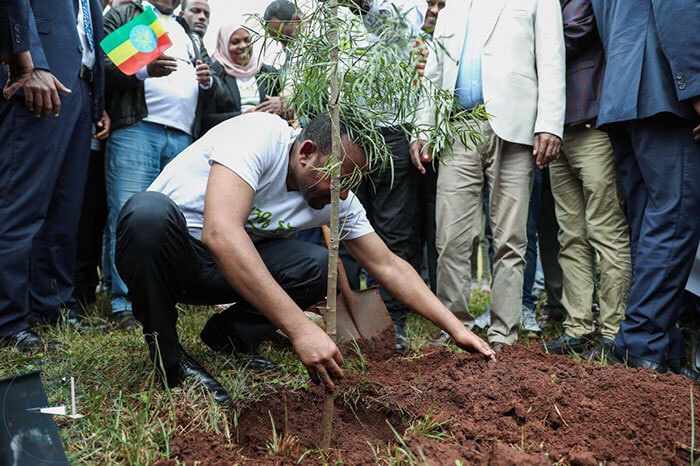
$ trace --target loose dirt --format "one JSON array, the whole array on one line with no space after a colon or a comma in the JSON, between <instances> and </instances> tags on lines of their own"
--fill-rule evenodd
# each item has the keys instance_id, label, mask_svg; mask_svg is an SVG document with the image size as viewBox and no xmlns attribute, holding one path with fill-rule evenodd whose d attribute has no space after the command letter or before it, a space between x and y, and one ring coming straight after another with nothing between
<instances>
[{"instance_id":1,"label":"loose dirt","mask_svg":"<svg viewBox=\"0 0 700 466\"><path fill-rule=\"evenodd\" d=\"M393 359L383 344L363 346L366 371L347 372L338 392L333 447L322 454L327 462L340 460L347 464L376 464L379 458L391 457L418 464L455 465L458 459L464 464L513 465L545 465L559 462L573 465L624 464L688 464L690 459L691 427L690 390L698 387L683 377L615 366L600 367L590 363L577 363L566 357L543 354L536 346L507 348L494 363L473 355L425 347L417 357ZM308 391L279 393L259 403L238 408L237 424L227 441L224 436L200 431L173 438L170 446L175 458L188 464L295 464L306 450L315 449L320 437L322 389ZM318 451L307 453L302 464L323 464Z\"/></svg>"}]
</instances>

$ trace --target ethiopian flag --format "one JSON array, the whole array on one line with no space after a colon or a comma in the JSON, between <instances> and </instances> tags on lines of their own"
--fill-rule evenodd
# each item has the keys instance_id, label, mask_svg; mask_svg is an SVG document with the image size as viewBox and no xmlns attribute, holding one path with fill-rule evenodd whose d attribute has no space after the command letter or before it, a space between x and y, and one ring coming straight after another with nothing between
<instances>
[{"instance_id":1,"label":"ethiopian flag","mask_svg":"<svg viewBox=\"0 0 700 466\"><path fill-rule=\"evenodd\" d=\"M152 8L148 7L145 11L104 38L100 44L103 50L119 69L127 75L132 75L142 68L155 60L173 44Z\"/></svg>"}]
</instances>

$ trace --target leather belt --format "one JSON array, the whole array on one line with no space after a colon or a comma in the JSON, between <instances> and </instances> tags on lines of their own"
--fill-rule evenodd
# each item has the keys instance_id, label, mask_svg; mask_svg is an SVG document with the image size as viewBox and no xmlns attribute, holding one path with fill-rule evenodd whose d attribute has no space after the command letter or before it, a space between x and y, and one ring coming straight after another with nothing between
<instances>
[{"instance_id":1,"label":"leather belt","mask_svg":"<svg viewBox=\"0 0 700 466\"><path fill-rule=\"evenodd\" d=\"M91 84L92 84L94 79L94 75L93 70L92 70L85 65L83 64L80 69L79 76L79 78Z\"/></svg>"}]
</instances>

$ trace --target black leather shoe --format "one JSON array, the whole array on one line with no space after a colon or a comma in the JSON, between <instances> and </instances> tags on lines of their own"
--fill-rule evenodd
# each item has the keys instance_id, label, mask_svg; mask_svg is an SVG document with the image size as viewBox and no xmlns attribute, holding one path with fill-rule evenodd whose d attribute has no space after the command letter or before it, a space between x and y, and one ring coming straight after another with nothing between
<instances>
[{"instance_id":1,"label":"black leather shoe","mask_svg":"<svg viewBox=\"0 0 700 466\"><path fill-rule=\"evenodd\" d=\"M210 319L206 324L200 335L203 342L211 349L227 356L233 356L241 362L248 369L259 371L273 370L278 367L273 361L258 357L255 353L239 351L238 348L242 346L235 335L231 335L224 332Z\"/></svg>"},{"instance_id":2,"label":"black leather shoe","mask_svg":"<svg viewBox=\"0 0 700 466\"><path fill-rule=\"evenodd\" d=\"M612 339L601 337L597 343L581 354L582 359L590 361L601 361L609 358L611 353L612 347L614 343Z\"/></svg>"},{"instance_id":3,"label":"black leather shoe","mask_svg":"<svg viewBox=\"0 0 700 466\"><path fill-rule=\"evenodd\" d=\"M495 343L491 343L490 345L493 350L498 353L502 352L504 348L504 344L500 342L493 342Z\"/></svg>"},{"instance_id":4,"label":"black leather shoe","mask_svg":"<svg viewBox=\"0 0 700 466\"><path fill-rule=\"evenodd\" d=\"M658 363L646 360L629 355L628 351L624 350L613 344L611 353L614 359L618 362L625 364L629 367L650 369L659 373L665 373L669 371L669 366L664 363Z\"/></svg>"},{"instance_id":5,"label":"black leather shoe","mask_svg":"<svg viewBox=\"0 0 700 466\"><path fill-rule=\"evenodd\" d=\"M126 311L119 311L113 314L112 319L113 324L120 329L128 331L138 328L139 325L132 312L132 311L124 310Z\"/></svg>"},{"instance_id":6,"label":"black leather shoe","mask_svg":"<svg viewBox=\"0 0 700 466\"><path fill-rule=\"evenodd\" d=\"M691 368L696 372L700 372L700 329L696 332L696 336L692 352Z\"/></svg>"},{"instance_id":7,"label":"black leather shoe","mask_svg":"<svg viewBox=\"0 0 700 466\"><path fill-rule=\"evenodd\" d=\"M559 354L565 354L580 353L586 350L590 343L588 339L584 338L575 338L563 333L558 337L547 342L541 343L541 346L544 351L548 353Z\"/></svg>"},{"instance_id":8,"label":"black leather shoe","mask_svg":"<svg viewBox=\"0 0 700 466\"><path fill-rule=\"evenodd\" d=\"M684 376L696 382L700 383L700 372L696 371L691 365L687 365L681 360L669 360L668 363L669 368L673 373Z\"/></svg>"},{"instance_id":9,"label":"black leather shoe","mask_svg":"<svg viewBox=\"0 0 700 466\"><path fill-rule=\"evenodd\" d=\"M450 335L446 332L441 330L434 338L430 340L427 344L431 346L442 346L447 344L452 343L452 339Z\"/></svg>"},{"instance_id":10,"label":"black leather shoe","mask_svg":"<svg viewBox=\"0 0 700 466\"><path fill-rule=\"evenodd\" d=\"M405 330L403 324L396 324L395 322L394 326L396 339L394 351L396 353L404 353L407 347L407 342Z\"/></svg>"},{"instance_id":11,"label":"black leather shoe","mask_svg":"<svg viewBox=\"0 0 700 466\"><path fill-rule=\"evenodd\" d=\"M4 337L0 339L0 346L5 347L13 347L20 351L33 351L45 349L49 350L53 350L61 348L61 344L57 342L50 342L43 340L40 336L30 329L27 329L10 336Z\"/></svg>"},{"instance_id":12,"label":"black leather shoe","mask_svg":"<svg viewBox=\"0 0 700 466\"><path fill-rule=\"evenodd\" d=\"M74 329L79 330L105 330L109 327L106 323L102 323L92 324L88 323L80 314L72 312L67 317L65 321L66 325Z\"/></svg>"},{"instance_id":13,"label":"black leather shoe","mask_svg":"<svg viewBox=\"0 0 700 466\"><path fill-rule=\"evenodd\" d=\"M223 408L228 408L233 405L233 401L229 394L217 380L212 376L193 358L182 348L178 364L176 380L172 380L172 377L168 376L168 385L171 387L180 385L186 381L189 383L197 383L207 392L212 395L215 402Z\"/></svg>"}]
</instances>

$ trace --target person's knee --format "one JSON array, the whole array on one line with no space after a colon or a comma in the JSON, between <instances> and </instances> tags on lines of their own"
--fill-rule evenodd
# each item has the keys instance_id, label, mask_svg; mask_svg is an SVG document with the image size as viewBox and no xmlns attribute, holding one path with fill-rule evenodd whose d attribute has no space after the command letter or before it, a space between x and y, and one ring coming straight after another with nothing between
<instances>
[{"instance_id":1,"label":"person's knee","mask_svg":"<svg viewBox=\"0 0 700 466\"><path fill-rule=\"evenodd\" d=\"M184 221L175 204L165 195L155 192L144 192L133 195L126 203L120 213L117 226L116 239L116 257L118 265L123 259L147 256L149 252L162 243L170 231L180 223Z\"/></svg>"}]
</instances>

